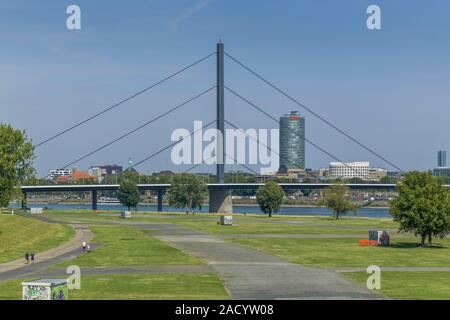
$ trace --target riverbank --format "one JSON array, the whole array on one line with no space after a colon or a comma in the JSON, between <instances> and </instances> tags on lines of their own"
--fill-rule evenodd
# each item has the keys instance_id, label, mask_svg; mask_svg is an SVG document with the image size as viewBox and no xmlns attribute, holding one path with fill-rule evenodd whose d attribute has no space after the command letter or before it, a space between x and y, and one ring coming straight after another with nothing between
<instances>
[{"instance_id":1,"label":"riverbank","mask_svg":"<svg viewBox=\"0 0 450 320\"><path fill-rule=\"evenodd\" d=\"M51 205L80 205L91 206L91 201L85 202L44 202L36 201L38 202L29 201L27 205L40 205L44 206ZM325 208L321 206L312 205L308 204L283 204L282 207L289 208ZM256 204L246 203L238 203L233 202L233 206L242 207L260 207ZM364 208L383 209L389 209L389 206L383 205L369 205ZM104 202L98 201L98 205L102 205L121 206L120 202ZM151 203L145 202L141 202L137 205L144 206L157 206L157 203L149 202ZM169 206L168 202L163 202L163 206ZM204 204L203 207L208 207L208 204ZM11 204L17 204L16 202Z\"/></svg>"},{"instance_id":2,"label":"riverbank","mask_svg":"<svg viewBox=\"0 0 450 320\"><path fill-rule=\"evenodd\" d=\"M278 215L295 216L331 216L334 214L327 208L322 207L286 206L282 206L279 212L277 212ZM29 203L28 208L39 207L51 210L91 210L91 203L79 204L69 204L65 203L55 204L41 204ZM353 216L379 218L391 218L388 208L375 208L365 207L359 209L357 215L349 212L348 216ZM263 214L258 206L254 205L233 205L233 212L245 214ZM98 211L122 211L126 209L121 204L106 204L98 203ZM157 212L157 204L141 204L137 206L136 210L142 212ZM162 210L164 212L185 212L185 209L174 208L164 203ZM206 205L199 210L195 210L196 213L205 213L209 212L209 207ZM20 207L17 203L13 208L18 208Z\"/></svg>"}]
</instances>

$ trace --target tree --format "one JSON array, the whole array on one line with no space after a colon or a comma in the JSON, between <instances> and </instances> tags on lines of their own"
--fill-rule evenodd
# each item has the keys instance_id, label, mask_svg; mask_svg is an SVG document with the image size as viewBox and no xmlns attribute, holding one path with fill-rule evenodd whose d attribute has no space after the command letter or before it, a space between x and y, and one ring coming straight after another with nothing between
<instances>
[{"instance_id":1,"label":"tree","mask_svg":"<svg viewBox=\"0 0 450 320\"><path fill-rule=\"evenodd\" d=\"M117 196L122 205L128 207L129 212L131 209L131 207L136 207L139 202L140 198L140 195L139 190L137 185L134 181L126 179L123 179L121 182L119 187L117 191Z\"/></svg>"},{"instance_id":2,"label":"tree","mask_svg":"<svg viewBox=\"0 0 450 320\"><path fill-rule=\"evenodd\" d=\"M279 211L283 200L284 194L283 190L276 182L272 181L267 181L264 186L259 187L256 193L256 199L259 206L261 210L265 213L269 214L269 217L271 217L273 213Z\"/></svg>"},{"instance_id":3,"label":"tree","mask_svg":"<svg viewBox=\"0 0 450 320\"><path fill-rule=\"evenodd\" d=\"M168 192L168 201L170 206L177 208L183 208L189 209L193 212L196 208L201 209L203 204L206 199L207 193L207 189L206 185L200 178L195 175L191 174L184 173L173 177L172 184Z\"/></svg>"},{"instance_id":4,"label":"tree","mask_svg":"<svg viewBox=\"0 0 450 320\"><path fill-rule=\"evenodd\" d=\"M34 159L34 148L32 144L28 139L24 131L21 131L13 128L8 124L0 124L0 207L6 207L13 197L23 195L18 187L19 187L21 183L33 177L35 172L32 163Z\"/></svg>"},{"instance_id":5,"label":"tree","mask_svg":"<svg viewBox=\"0 0 450 320\"><path fill-rule=\"evenodd\" d=\"M324 199L321 203L331 210L334 214L337 220L344 214L350 211L357 212L357 206L350 200L348 200L346 196L350 193L350 189L346 186L341 184L335 184L324 190Z\"/></svg>"},{"instance_id":6,"label":"tree","mask_svg":"<svg viewBox=\"0 0 450 320\"><path fill-rule=\"evenodd\" d=\"M444 238L450 231L450 199L449 192L439 178L435 177L429 172L410 172L397 185L399 196L390 202L390 212L396 222L400 224L399 231L414 232L415 235L421 237L421 243L423 247L427 238L430 245L432 243L432 237Z\"/></svg>"},{"instance_id":7,"label":"tree","mask_svg":"<svg viewBox=\"0 0 450 320\"><path fill-rule=\"evenodd\" d=\"M120 181L124 180L128 180L133 182L137 184L138 182L139 184L139 175L137 172L133 171L127 169L120 175L118 180Z\"/></svg>"}]
</instances>

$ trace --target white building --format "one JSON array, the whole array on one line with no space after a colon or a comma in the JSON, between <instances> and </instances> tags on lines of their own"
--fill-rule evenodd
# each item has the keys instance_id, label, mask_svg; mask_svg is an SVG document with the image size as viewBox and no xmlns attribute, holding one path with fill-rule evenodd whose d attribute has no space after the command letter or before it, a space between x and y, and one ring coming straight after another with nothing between
<instances>
[{"instance_id":1,"label":"white building","mask_svg":"<svg viewBox=\"0 0 450 320\"><path fill-rule=\"evenodd\" d=\"M367 180L378 182L382 180L383 178L387 177L388 173L387 169L381 168L369 168L369 179Z\"/></svg>"},{"instance_id":2,"label":"white building","mask_svg":"<svg viewBox=\"0 0 450 320\"><path fill-rule=\"evenodd\" d=\"M49 179L53 180L56 179L60 176L71 176L72 174L72 170L70 169L52 169L51 171L50 169Z\"/></svg>"},{"instance_id":3,"label":"white building","mask_svg":"<svg viewBox=\"0 0 450 320\"><path fill-rule=\"evenodd\" d=\"M369 172L370 162L351 162L347 163L339 162L333 162L329 164L329 173L328 178L333 179L346 179L359 178L366 181L369 177Z\"/></svg>"}]
</instances>

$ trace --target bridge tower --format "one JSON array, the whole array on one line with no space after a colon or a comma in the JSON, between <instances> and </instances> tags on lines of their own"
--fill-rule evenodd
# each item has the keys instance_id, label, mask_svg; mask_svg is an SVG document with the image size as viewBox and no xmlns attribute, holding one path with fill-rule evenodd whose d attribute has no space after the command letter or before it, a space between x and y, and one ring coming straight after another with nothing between
<instances>
[{"instance_id":1,"label":"bridge tower","mask_svg":"<svg viewBox=\"0 0 450 320\"><path fill-rule=\"evenodd\" d=\"M217 129L220 134L217 140L217 162L216 166L217 180L218 183L224 183L225 167L224 169L225 161L225 150L224 121L224 44L220 41L217 45L217 105L216 112Z\"/></svg>"},{"instance_id":2,"label":"bridge tower","mask_svg":"<svg viewBox=\"0 0 450 320\"><path fill-rule=\"evenodd\" d=\"M217 159L216 167L217 183L224 183L225 173L225 134L224 125L225 121L224 106L224 45L220 40L217 44L217 100L216 113L217 129L220 133L217 140L217 147L216 149ZM218 213L232 213L232 202L231 193L228 189L219 189L209 190L209 212Z\"/></svg>"}]
</instances>

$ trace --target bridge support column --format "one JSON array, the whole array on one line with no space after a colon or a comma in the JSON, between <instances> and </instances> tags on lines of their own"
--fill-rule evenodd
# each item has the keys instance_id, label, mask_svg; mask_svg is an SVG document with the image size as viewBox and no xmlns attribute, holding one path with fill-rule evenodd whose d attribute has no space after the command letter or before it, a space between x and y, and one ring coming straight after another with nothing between
<instances>
[{"instance_id":1,"label":"bridge support column","mask_svg":"<svg viewBox=\"0 0 450 320\"><path fill-rule=\"evenodd\" d=\"M216 108L217 130L221 133L218 137L217 142L217 163L216 167L217 181L219 183L224 183L225 169L225 138L224 131L225 133L224 92L224 46L221 42L217 44L217 104Z\"/></svg>"},{"instance_id":2,"label":"bridge support column","mask_svg":"<svg viewBox=\"0 0 450 320\"><path fill-rule=\"evenodd\" d=\"M163 210L163 195L164 193L162 189L158 189L157 192L157 210L158 212L162 212Z\"/></svg>"},{"instance_id":3,"label":"bridge support column","mask_svg":"<svg viewBox=\"0 0 450 320\"><path fill-rule=\"evenodd\" d=\"M93 190L91 194L92 200L92 210L96 211L97 209L97 191L95 190Z\"/></svg>"},{"instance_id":4,"label":"bridge support column","mask_svg":"<svg viewBox=\"0 0 450 320\"><path fill-rule=\"evenodd\" d=\"M21 208L22 210L26 210L27 208L27 193L25 192L23 192L23 197L21 203Z\"/></svg>"},{"instance_id":5,"label":"bridge support column","mask_svg":"<svg viewBox=\"0 0 450 320\"><path fill-rule=\"evenodd\" d=\"M225 189L212 189L214 190L209 190L209 212L212 213L220 213L229 214L233 213L233 209L231 193L229 190Z\"/></svg>"}]
</instances>

